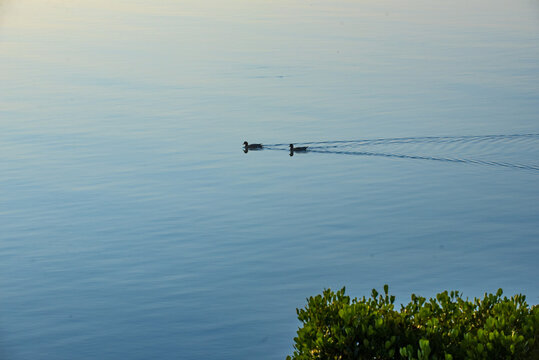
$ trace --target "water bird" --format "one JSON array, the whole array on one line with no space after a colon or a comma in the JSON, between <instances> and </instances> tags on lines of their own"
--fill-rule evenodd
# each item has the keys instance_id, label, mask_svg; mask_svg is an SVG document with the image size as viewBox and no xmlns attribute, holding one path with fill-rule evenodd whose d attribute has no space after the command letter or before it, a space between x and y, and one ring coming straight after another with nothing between
<instances>
[{"instance_id":1,"label":"water bird","mask_svg":"<svg viewBox=\"0 0 539 360\"><path fill-rule=\"evenodd\" d=\"M243 144L246 150L251 150L262 149L263 147L263 145L261 144L248 144L248 143L246 140Z\"/></svg>"},{"instance_id":2,"label":"water bird","mask_svg":"<svg viewBox=\"0 0 539 360\"><path fill-rule=\"evenodd\" d=\"M309 146L299 147L294 147L293 143L288 146L290 147L290 151L293 152L306 152L308 147Z\"/></svg>"}]
</instances>

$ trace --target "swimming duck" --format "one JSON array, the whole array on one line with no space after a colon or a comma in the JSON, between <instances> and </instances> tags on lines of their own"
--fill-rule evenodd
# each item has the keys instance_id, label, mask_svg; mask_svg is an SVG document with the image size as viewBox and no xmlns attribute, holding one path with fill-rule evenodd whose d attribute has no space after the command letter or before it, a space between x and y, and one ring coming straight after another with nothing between
<instances>
[{"instance_id":1,"label":"swimming duck","mask_svg":"<svg viewBox=\"0 0 539 360\"><path fill-rule=\"evenodd\" d=\"M263 145L261 144L248 144L248 143L246 140L243 144L245 148L246 149L251 150L258 149L262 149L263 147Z\"/></svg>"},{"instance_id":2,"label":"swimming duck","mask_svg":"<svg viewBox=\"0 0 539 360\"><path fill-rule=\"evenodd\" d=\"M294 147L293 143L288 146L290 147L290 151L293 152L306 152L308 147L309 146L301 147Z\"/></svg>"}]
</instances>

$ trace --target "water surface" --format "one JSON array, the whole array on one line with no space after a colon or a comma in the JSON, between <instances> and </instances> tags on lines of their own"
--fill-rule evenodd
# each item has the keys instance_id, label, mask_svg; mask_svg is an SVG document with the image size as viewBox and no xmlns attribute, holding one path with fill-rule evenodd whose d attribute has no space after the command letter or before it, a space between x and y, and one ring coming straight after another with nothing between
<instances>
[{"instance_id":1,"label":"water surface","mask_svg":"<svg viewBox=\"0 0 539 360\"><path fill-rule=\"evenodd\" d=\"M8 359L148 359L281 359L291 352L297 323L295 309L325 288L346 287L352 296L363 296L387 283L399 302L407 302L412 292L427 296L452 288L472 297L503 288L506 294L525 293L530 303L539 303L537 280L539 249L539 5L532 1L413 2L383 1L73 1L0 1L0 357ZM245 141L268 144L265 150L243 153L241 145ZM289 156L288 143L310 147L308 153Z\"/></svg>"}]
</instances>

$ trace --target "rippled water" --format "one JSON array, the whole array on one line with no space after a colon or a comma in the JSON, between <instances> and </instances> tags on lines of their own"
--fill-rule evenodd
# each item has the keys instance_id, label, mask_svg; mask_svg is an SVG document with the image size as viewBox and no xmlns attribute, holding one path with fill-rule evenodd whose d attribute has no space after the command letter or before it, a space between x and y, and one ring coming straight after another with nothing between
<instances>
[{"instance_id":1,"label":"rippled water","mask_svg":"<svg viewBox=\"0 0 539 360\"><path fill-rule=\"evenodd\" d=\"M412 2L380 1L76 1L72 2L25 0L0 3L0 359L150 359L278 359L290 354L297 324L295 309L323 289L346 286L351 296L363 296L386 283L402 303L414 292L429 296L446 289L459 289L472 298L502 287L506 294L525 293L530 303L539 304L538 272L539 242L539 6L533 1ZM243 153L242 142L263 142L265 149ZM289 143L308 147L309 151L289 157Z\"/></svg>"},{"instance_id":2,"label":"rippled water","mask_svg":"<svg viewBox=\"0 0 539 360\"><path fill-rule=\"evenodd\" d=\"M300 152L319 153L364 156L376 156L418 160L425 160L506 167L534 171L539 171L539 167L535 165L539 141L539 134L516 134L514 135L461 136L397 138L364 140L310 142L293 145L302 148ZM287 144L270 144L264 146L265 149L282 150ZM479 158L459 158L464 154L474 154ZM447 154L454 153L454 157L432 155L440 152ZM291 157L297 152L291 150L287 147ZM505 161L488 160L484 158L499 159L505 159ZM522 161L529 161L523 164Z\"/></svg>"}]
</instances>

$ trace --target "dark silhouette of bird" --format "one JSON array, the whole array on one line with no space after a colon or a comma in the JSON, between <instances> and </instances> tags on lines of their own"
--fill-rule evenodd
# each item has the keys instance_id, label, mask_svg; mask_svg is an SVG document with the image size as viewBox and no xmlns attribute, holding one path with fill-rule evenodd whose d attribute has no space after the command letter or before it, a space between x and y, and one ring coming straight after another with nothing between
<instances>
[{"instance_id":1,"label":"dark silhouette of bird","mask_svg":"<svg viewBox=\"0 0 539 360\"><path fill-rule=\"evenodd\" d=\"M262 149L263 147L263 145L261 144L248 144L248 143L246 140L243 144L245 148L245 149L250 150Z\"/></svg>"},{"instance_id":2,"label":"dark silhouette of bird","mask_svg":"<svg viewBox=\"0 0 539 360\"><path fill-rule=\"evenodd\" d=\"M290 151L293 152L306 152L308 147L309 146L299 147L294 147L293 143L288 146L290 147Z\"/></svg>"}]
</instances>

